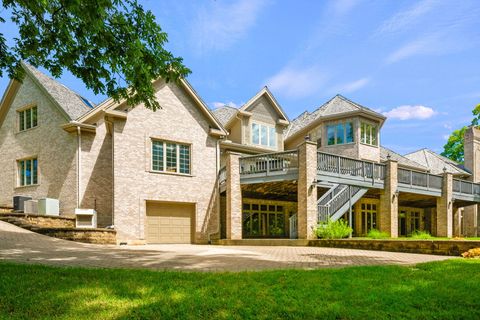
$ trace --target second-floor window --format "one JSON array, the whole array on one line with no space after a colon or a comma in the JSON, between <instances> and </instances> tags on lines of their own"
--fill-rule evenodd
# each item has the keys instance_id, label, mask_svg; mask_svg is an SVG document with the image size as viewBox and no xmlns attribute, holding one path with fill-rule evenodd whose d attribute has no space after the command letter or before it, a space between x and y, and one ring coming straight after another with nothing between
<instances>
[{"instance_id":1,"label":"second-floor window","mask_svg":"<svg viewBox=\"0 0 480 320\"><path fill-rule=\"evenodd\" d=\"M327 125L327 145L337 145L354 142L354 137L353 122L339 122L341 123L331 124Z\"/></svg>"},{"instance_id":2,"label":"second-floor window","mask_svg":"<svg viewBox=\"0 0 480 320\"><path fill-rule=\"evenodd\" d=\"M32 128L36 127L38 125L37 116L37 106L33 106L33 107L28 108L18 112L18 125L19 131L23 131Z\"/></svg>"},{"instance_id":3,"label":"second-floor window","mask_svg":"<svg viewBox=\"0 0 480 320\"><path fill-rule=\"evenodd\" d=\"M275 127L264 125L265 124L252 123L252 144L259 145L272 148L276 147L277 136Z\"/></svg>"},{"instance_id":4,"label":"second-floor window","mask_svg":"<svg viewBox=\"0 0 480 320\"><path fill-rule=\"evenodd\" d=\"M17 161L18 169L18 186L25 186L34 185L38 184L38 163L37 158L31 158L29 159L24 159Z\"/></svg>"},{"instance_id":5,"label":"second-floor window","mask_svg":"<svg viewBox=\"0 0 480 320\"><path fill-rule=\"evenodd\" d=\"M190 174L191 170L191 158L190 145L176 143L172 142L153 140L152 143L152 170L154 171L175 173Z\"/></svg>"},{"instance_id":6,"label":"second-floor window","mask_svg":"<svg viewBox=\"0 0 480 320\"><path fill-rule=\"evenodd\" d=\"M377 127L378 126L367 123L361 123L361 142L365 144L376 146L378 146L378 132Z\"/></svg>"}]
</instances>

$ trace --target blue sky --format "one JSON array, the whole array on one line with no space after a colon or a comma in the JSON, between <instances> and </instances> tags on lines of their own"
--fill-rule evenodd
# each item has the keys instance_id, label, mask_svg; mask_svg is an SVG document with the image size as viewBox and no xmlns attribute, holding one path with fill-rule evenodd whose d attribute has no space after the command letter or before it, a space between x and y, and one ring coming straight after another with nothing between
<instances>
[{"instance_id":1,"label":"blue sky","mask_svg":"<svg viewBox=\"0 0 480 320\"><path fill-rule=\"evenodd\" d=\"M193 72L188 79L204 100L213 108L222 104L241 105L267 84L291 119L306 110L312 111L336 94L340 93L361 104L383 113L389 118L382 130L382 144L401 153L407 153L426 146L440 153L449 133L454 129L469 123L473 107L480 102L480 2L476 0L373 1L359 0L314 1L310 0L244 0L226 1L148 0L142 2L145 8L153 11L162 27L169 35L168 50L184 58L185 63ZM106 97L95 95L84 88L83 83L65 72L60 81L96 103L101 101ZM15 34L14 24L2 25L2 31L11 39ZM7 87L8 79L0 79L0 91Z\"/></svg>"}]
</instances>

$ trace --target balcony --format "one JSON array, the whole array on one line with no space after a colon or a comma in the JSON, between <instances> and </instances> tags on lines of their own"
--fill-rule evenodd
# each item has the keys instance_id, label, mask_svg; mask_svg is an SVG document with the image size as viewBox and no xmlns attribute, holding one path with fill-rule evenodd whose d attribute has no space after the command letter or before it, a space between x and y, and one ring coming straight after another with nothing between
<instances>
[{"instance_id":1,"label":"balcony","mask_svg":"<svg viewBox=\"0 0 480 320\"><path fill-rule=\"evenodd\" d=\"M442 185L443 177L439 175L435 175L424 172L399 168L398 171L398 190L402 192L407 192L428 195L440 197L442 192Z\"/></svg>"},{"instance_id":2,"label":"balcony","mask_svg":"<svg viewBox=\"0 0 480 320\"><path fill-rule=\"evenodd\" d=\"M288 180L294 180L298 179L298 150L289 151L257 155L251 156L247 156L240 158L240 175L242 183L255 183Z\"/></svg>"},{"instance_id":3,"label":"balcony","mask_svg":"<svg viewBox=\"0 0 480 320\"><path fill-rule=\"evenodd\" d=\"M457 179L453 179L453 198L460 200L480 202L480 184L464 180Z\"/></svg>"}]
</instances>

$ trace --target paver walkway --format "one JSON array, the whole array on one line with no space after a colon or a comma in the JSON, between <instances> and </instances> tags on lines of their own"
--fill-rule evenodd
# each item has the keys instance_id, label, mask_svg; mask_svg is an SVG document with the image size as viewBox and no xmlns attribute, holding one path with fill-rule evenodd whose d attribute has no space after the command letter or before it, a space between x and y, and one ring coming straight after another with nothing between
<instances>
[{"instance_id":1,"label":"paver walkway","mask_svg":"<svg viewBox=\"0 0 480 320\"><path fill-rule=\"evenodd\" d=\"M60 266L72 266L114 268L141 268L198 271L234 271L294 268L309 269L325 267L338 267L354 265L380 265L389 264L410 265L423 262L444 260L450 257L415 254L360 250L310 247L256 246L221 246L199 245L167 245L121 246L85 244L52 238L31 232L2 221L0 221L0 259L19 262L36 263Z\"/></svg>"}]
</instances>

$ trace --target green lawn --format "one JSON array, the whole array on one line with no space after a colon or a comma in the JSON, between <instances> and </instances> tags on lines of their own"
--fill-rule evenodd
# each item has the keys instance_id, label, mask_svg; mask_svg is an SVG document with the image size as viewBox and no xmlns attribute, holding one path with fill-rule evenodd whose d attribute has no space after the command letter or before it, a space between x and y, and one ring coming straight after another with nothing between
<instances>
[{"instance_id":1,"label":"green lawn","mask_svg":"<svg viewBox=\"0 0 480 320\"><path fill-rule=\"evenodd\" d=\"M143 319L147 318L162 319L291 319L296 318L315 319L426 319L480 319L480 260L467 260L455 259L450 261L423 264L413 267L386 266L380 267L357 267L308 271L291 270L250 273L196 273L66 268L0 263L0 319Z\"/></svg>"}]
</instances>

